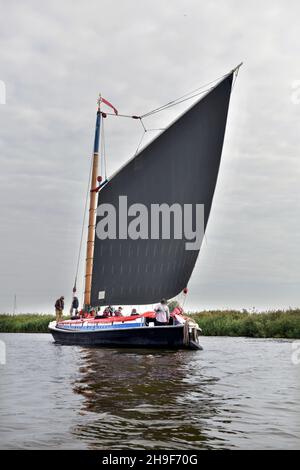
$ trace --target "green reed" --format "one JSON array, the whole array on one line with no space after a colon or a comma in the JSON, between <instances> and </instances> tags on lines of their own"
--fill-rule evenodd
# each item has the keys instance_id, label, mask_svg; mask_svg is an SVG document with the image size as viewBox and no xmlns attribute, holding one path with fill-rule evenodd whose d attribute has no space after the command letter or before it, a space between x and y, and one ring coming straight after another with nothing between
<instances>
[{"instance_id":1,"label":"green reed","mask_svg":"<svg viewBox=\"0 0 300 470\"><path fill-rule=\"evenodd\" d=\"M254 313L246 311L241 312L232 310L222 311L205 311L197 313L190 313L191 317L196 321L203 331L203 335L210 336L241 336L259 338L300 338L300 309L291 309L284 311L273 311Z\"/></svg>"},{"instance_id":2,"label":"green reed","mask_svg":"<svg viewBox=\"0 0 300 470\"><path fill-rule=\"evenodd\" d=\"M292 309L284 311L272 311L256 313L252 313L247 311L221 310L194 312L188 314L201 326L204 336L242 336L258 338L289 338L300 339L300 309ZM56 318L52 315L40 314L22 314L14 315L2 314L0 317L0 332L31 333L44 333L48 332L48 324Z\"/></svg>"}]
</instances>

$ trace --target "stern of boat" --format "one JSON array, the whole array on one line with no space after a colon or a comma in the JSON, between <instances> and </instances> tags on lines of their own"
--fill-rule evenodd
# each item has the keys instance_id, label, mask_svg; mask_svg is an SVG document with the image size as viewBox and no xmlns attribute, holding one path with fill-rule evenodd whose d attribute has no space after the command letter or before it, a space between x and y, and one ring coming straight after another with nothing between
<instances>
[{"instance_id":1,"label":"stern of boat","mask_svg":"<svg viewBox=\"0 0 300 470\"><path fill-rule=\"evenodd\" d=\"M200 327L193 321L189 320L185 322L183 334L184 336L183 342L184 341L185 346L189 349L196 350L203 350L203 348L200 343L199 340L199 336L201 335L202 331Z\"/></svg>"}]
</instances>

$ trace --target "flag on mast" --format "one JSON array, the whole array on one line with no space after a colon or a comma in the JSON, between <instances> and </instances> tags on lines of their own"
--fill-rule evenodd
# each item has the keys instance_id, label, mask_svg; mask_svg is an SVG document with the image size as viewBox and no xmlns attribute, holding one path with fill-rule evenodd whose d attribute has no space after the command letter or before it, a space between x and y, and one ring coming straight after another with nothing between
<instances>
[{"instance_id":1,"label":"flag on mast","mask_svg":"<svg viewBox=\"0 0 300 470\"><path fill-rule=\"evenodd\" d=\"M117 115L118 115L118 111L109 101L102 97L100 98L100 102L102 102L108 106L112 109L113 109L114 113Z\"/></svg>"}]
</instances>

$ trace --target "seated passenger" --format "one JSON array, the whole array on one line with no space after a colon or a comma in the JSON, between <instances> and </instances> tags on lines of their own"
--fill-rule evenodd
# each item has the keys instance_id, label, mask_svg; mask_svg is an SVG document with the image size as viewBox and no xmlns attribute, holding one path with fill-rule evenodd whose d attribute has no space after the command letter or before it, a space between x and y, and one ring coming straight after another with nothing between
<instances>
[{"instance_id":1,"label":"seated passenger","mask_svg":"<svg viewBox=\"0 0 300 470\"><path fill-rule=\"evenodd\" d=\"M116 309L112 306L110 305L108 306L110 314L109 316L114 316L115 310Z\"/></svg>"},{"instance_id":2,"label":"seated passenger","mask_svg":"<svg viewBox=\"0 0 300 470\"><path fill-rule=\"evenodd\" d=\"M109 307L106 307L103 312L102 317L104 318L108 318L110 315L110 311Z\"/></svg>"},{"instance_id":3,"label":"seated passenger","mask_svg":"<svg viewBox=\"0 0 300 470\"><path fill-rule=\"evenodd\" d=\"M99 307L97 307L96 312L96 314L94 318L97 319L101 319L103 318L103 314L101 312L101 308Z\"/></svg>"},{"instance_id":4,"label":"seated passenger","mask_svg":"<svg viewBox=\"0 0 300 470\"><path fill-rule=\"evenodd\" d=\"M103 312L103 317L107 318L110 317L114 316L114 308L110 305L106 307Z\"/></svg>"},{"instance_id":5,"label":"seated passenger","mask_svg":"<svg viewBox=\"0 0 300 470\"><path fill-rule=\"evenodd\" d=\"M122 308L120 305L117 310L114 312L114 316L118 317L123 316L122 312Z\"/></svg>"},{"instance_id":6,"label":"seated passenger","mask_svg":"<svg viewBox=\"0 0 300 470\"><path fill-rule=\"evenodd\" d=\"M137 311L134 307L131 312L131 316L135 316L138 315Z\"/></svg>"}]
</instances>

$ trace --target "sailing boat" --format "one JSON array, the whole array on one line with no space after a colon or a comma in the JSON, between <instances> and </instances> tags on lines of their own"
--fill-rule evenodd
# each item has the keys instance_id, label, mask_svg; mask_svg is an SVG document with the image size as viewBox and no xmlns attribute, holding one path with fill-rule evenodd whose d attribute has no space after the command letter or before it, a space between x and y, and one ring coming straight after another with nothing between
<instances>
[{"instance_id":1,"label":"sailing boat","mask_svg":"<svg viewBox=\"0 0 300 470\"><path fill-rule=\"evenodd\" d=\"M233 79L237 75L240 65L224 76L155 139L140 151L112 177L97 186L101 179L98 175L99 145L101 122L108 115L99 108L104 103L113 106L101 97L98 104L92 165L89 217L87 244L84 301L84 313L81 318L49 323L49 328L56 342L63 344L73 344L93 346L177 348L201 349L199 342L200 328L177 307L171 313L171 319L168 325L156 326L154 310L127 316L95 316L95 311L104 305L147 305L156 303L162 298L172 299L181 292L187 292L186 287L191 276L201 245L187 249L190 239L184 231L179 237L175 225L175 214L167 238L162 226L145 234L153 207L185 208L203 206L203 229L205 230L210 212L219 169ZM139 211L139 220L134 222L135 236L129 236L128 214L136 215ZM120 216L108 219L109 208L113 208L111 217L118 206ZM108 228L110 219L112 233L103 234L103 227ZM131 210L121 214L121 203ZM141 212L146 212L143 222L142 228ZM135 119L143 120L137 116L130 116ZM113 107L115 116L118 111Z\"/></svg>"}]
</instances>

